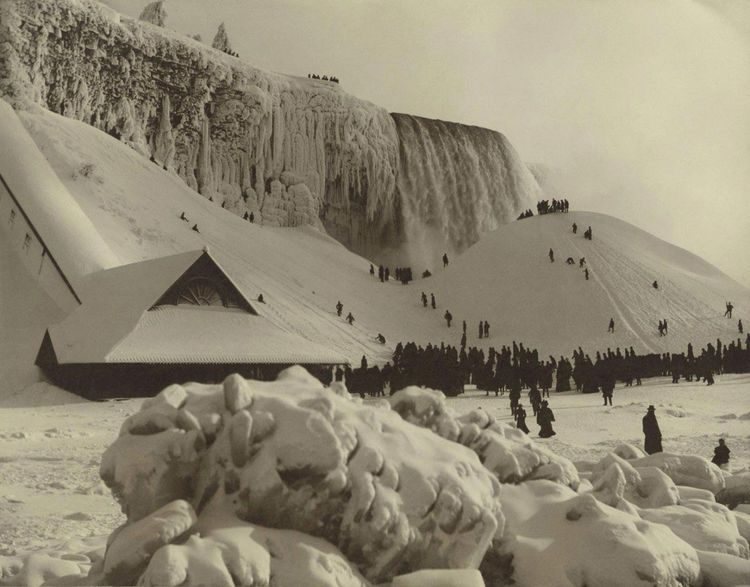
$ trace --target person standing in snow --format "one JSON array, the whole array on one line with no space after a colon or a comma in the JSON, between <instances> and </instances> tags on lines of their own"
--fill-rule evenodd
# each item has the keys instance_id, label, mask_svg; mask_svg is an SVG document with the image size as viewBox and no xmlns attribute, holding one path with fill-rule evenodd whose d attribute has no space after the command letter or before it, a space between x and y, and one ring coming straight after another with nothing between
<instances>
[{"instance_id":1,"label":"person standing in snow","mask_svg":"<svg viewBox=\"0 0 750 587\"><path fill-rule=\"evenodd\" d=\"M379 264L378 275L380 282L383 282L385 273L384 272L384 268L381 264L380 266Z\"/></svg>"},{"instance_id":2,"label":"person standing in snow","mask_svg":"<svg viewBox=\"0 0 750 587\"><path fill-rule=\"evenodd\" d=\"M719 439L719 444L714 450L714 456L711 462L721 467L728 464L729 461L730 449L727 447L723 438Z\"/></svg>"},{"instance_id":3,"label":"person standing in snow","mask_svg":"<svg viewBox=\"0 0 750 587\"><path fill-rule=\"evenodd\" d=\"M351 312L349 312L346 318L346 320L351 326L355 320Z\"/></svg>"},{"instance_id":4,"label":"person standing in snow","mask_svg":"<svg viewBox=\"0 0 750 587\"><path fill-rule=\"evenodd\" d=\"M489 330L490 326L488 322L485 319L483 328L484 332L484 338L489 338Z\"/></svg>"},{"instance_id":5,"label":"person standing in snow","mask_svg":"<svg viewBox=\"0 0 750 587\"><path fill-rule=\"evenodd\" d=\"M483 321L480 320L478 328L478 335L479 339L482 339L483 337L484 328L483 327Z\"/></svg>"},{"instance_id":6,"label":"person standing in snow","mask_svg":"<svg viewBox=\"0 0 750 587\"><path fill-rule=\"evenodd\" d=\"M526 424L526 412L522 404L519 403L516 409L515 417L516 421L516 428L522 431L527 434L530 432Z\"/></svg>"},{"instance_id":7,"label":"person standing in snow","mask_svg":"<svg viewBox=\"0 0 750 587\"><path fill-rule=\"evenodd\" d=\"M191 230L196 231L194 232L200 233L199 229L198 228L197 223L195 223Z\"/></svg>"},{"instance_id":8,"label":"person standing in snow","mask_svg":"<svg viewBox=\"0 0 750 587\"><path fill-rule=\"evenodd\" d=\"M657 279L656 281L655 279L653 283L652 282L652 286L654 289L658 289L659 288Z\"/></svg>"},{"instance_id":9,"label":"person standing in snow","mask_svg":"<svg viewBox=\"0 0 750 587\"><path fill-rule=\"evenodd\" d=\"M372 263L371 263L369 268L369 272L372 277L374 277L375 273L374 267Z\"/></svg>"},{"instance_id":10,"label":"person standing in snow","mask_svg":"<svg viewBox=\"0 0 750 587\"><path fill-rule=\"evenodd\" d=\"M550 260L550 262L554 262L554 253L552 248L550 248L549 251L548 255Z\"/></svg>"},{"instance_id":11,"label":"person standing in snow","mask_svg":"<svg viewBox=\"0 0 750 587\"><path fill-rule=\"evenodd\" d=\"M577 234L577 228L578 228L576 223L574 222L572 225L572 230L573 234Z\"/></svg>"},{"instance_id":12,"label":"person standing in snow","mask_svg":"<svg viewBox=\"0 0 750 587\"><path fill-rule=\"evenodd\" d=\"M336 305L336 308L338 317L341 317L343 308L343 304L339 300Z\"/></svg>"},{"instance_id":13,"label":"person standing in snow","mask_svg":"<svg viewBox=\"0 0 750 587\"><path fill-rule=\"evenodd\" d=\"M658 423L655 414L655 409L653 405L650 405L647 410L647 414L642 418L642 425L645 438L644 443L644 449L647 454L654 454L663 451L662 446L662 437Z\"/></svg>"},{"instance_id":14,"label":"person standing in snow","mask_svg":"<svg viewBox=\"0 0 750 587\"><path fill-rule=\"evenodd\" d=\"M608 331L609 332L614 333L615 327L615 323L613 318L611 318L609 322Z\"/></svg>"},{"instance_id":15,"label":"person standing in snow","mask_svg":"<svg viewBox=\"0 0 750 587\"><path fill-rule=\"evenodd\" d=\"M738 322L738 328L739 334L743 334L744 332L743 324L741 318Z\"/></svg>"},{"instance_id":16,"label":"person standing in snow","mask_svg":"<svg viewBox=\"0 0 750 587\"><path fill-rule=\"evenodd\" d=\"M435 298L434 293L431 293L431 305L432 309L436 309L436 302Z\"/></svg>"},{"instance_id":17,"label":"person standing in snow","mask_svg":"<svg viewBox=\"0 0 750 587\"><path fill-rule=\"evenodd\" d=\"M428 300L426 295L425 292L422 292L421 297L422 302L424 307L426 308L428 304Z\"/></svg>"},{"instance_id":18,"label":"person standing in snow","mask_svg":"<svg viewBox=\"0 0 750 587\"><path fill-rule=\"evenodd\" d=\"M465 320L463 320L462 327L463 334L465 335L467 330L467 324Z\"/></svg>"},{"instance_id":19,"label":"person standing in snow","mask_svg":"<svg viewBox=\"0 0 750 587\"><path fill-rule=\"evenodd\" d=\"M731 319L732 318L732 314L733 306L731 302L726 302L726 310L724 316L727 317Z\"/></svg>"},{"instance_id":20,"label":"person standing in snow","mask_svg":"<svg viewBox=\"0 0 750 587\"><path fill-rule=\"evenodd\" d=\"M387 266L384 270L384 281L387 282L389 281L390 275L390 271L388 267Z\"/></svg>"},{"instance_id":21,"label":"person standing in snow","mask_svg":"<svg viewBox=\"0 0 750 587\"><path fill-rule=\"evenodd\" d=\"M248 217L250 223L254 223L254 218L255 220L254 214L252 211L249 215L249 219Z\"/></svg>"},{"instance_id":22,"label":"person standing in snow","mask_svg":"<svg viewBox=\"0 0 750 587\"><path fill-rule=\"evenodd\" d=\"M548 401L544 400L541 405L541 408L537 415L537 423L540 427L539 437L548 438L556 434L552 427L552 423L555 419L554 415L548 404Z\"/></svg>"},{"instance_id":23,"label":"person standing in snow","mask_svg":"<svg viewBox=\"0 0 750 587\"><path fill-rule=\"evenodd\" d=\"M448 266L449 262L449 260L446 252L444 254L442 258L444 268Z\"/></svg>"},{"instance_id":24,"label":"person standing in snow","mask_svg":"<svg viewBox=\"0 0 750 587\"><path fill-rule=\"evenodd\" d=\"M447 325L450 329L452 318L453 318L451 312L450 314L449 310L446 310L444 317L447 323Z\"/></svg>"},{"instance_id":25,"label":"person standing in snow","mask_svg":"<svg viewBox=\"0 0 750 587\"><path fill-rule=\"evenodd\" d=\"M463 332L461 338L460 345L461 349L465 349L467 341L466 334L467 333Z\"/></svg>"},{"instance_id":26,"label":"person standing in snow","mask_svg":"<svg viewBox=\"0 0 750 587\"><path fill-rule=\"evenodd\" d=\"M664 326L662 320L659 320L658 324L658 328L659 336L664 336Z\"/></svg>"},{"instance_id":27,"label":"person standing in snow","mask_svg":"<svg viewBox=\"0 0 750 587\"><path fill-rule=\"evenodd\" d=\"M665 337L667 334L668 336L668 325L666 317L663 321L663 327Z\"/></svg>"},{"instance_id":28,"label":"person standing in snow","mask_svg":"<svg viewBox=\"0 0 750 587\"><path fill-rule=\"evenodd\" d=\"M584 273L586 281L587 280L589 280L589 272L588 268L584 268Z\"/></svg>"},{"instance_id":29,"label":"person standing in snow","mask_svg":"<svg viewBox=\"0 0 750 587\"><path fill-rule=\"evenodd\" d=\"M181 220L188 222L188 220L185 215L184 211L182 211L180 217Z\"/></svg>"}]
</instances>

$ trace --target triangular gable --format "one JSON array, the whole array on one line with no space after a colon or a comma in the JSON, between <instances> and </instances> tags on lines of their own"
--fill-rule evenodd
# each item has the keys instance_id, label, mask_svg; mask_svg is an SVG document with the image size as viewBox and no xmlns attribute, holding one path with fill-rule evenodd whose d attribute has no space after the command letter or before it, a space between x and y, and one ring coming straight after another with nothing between
<instances>
[{"instance_id":1,"label":"triangular gable","mask_svg":"<svg viewBox=\"0 0 750 587\"><path fill-rule=\"evenodd\" d=\"M88 277L83 289L83 303L61 322L49 328L51 341L61 363L85 363L104 362L108 353L136 327L142 315L153 307L180 283L181 278L186 275L198 275L201 269L209 268L216 280L239 301L237 306L252 314L258 314L250 303L214 260L206 250L199 250L130 264L95 273ZM191 272L192 266L196 266L195 273Z\"/></svg>"},{"instance_id":2,"label":"triangular gable","mask_svg":"<svg viewBox=\"0 0 750 587\"><path fill-rule=\"evenodd\" d=\"M208 252L203 253L169 288L152 306L176 305L187 304L206 305L241 309L253 315L258 315L256 311L249 301Z\"/></svg>"}]
</instances>

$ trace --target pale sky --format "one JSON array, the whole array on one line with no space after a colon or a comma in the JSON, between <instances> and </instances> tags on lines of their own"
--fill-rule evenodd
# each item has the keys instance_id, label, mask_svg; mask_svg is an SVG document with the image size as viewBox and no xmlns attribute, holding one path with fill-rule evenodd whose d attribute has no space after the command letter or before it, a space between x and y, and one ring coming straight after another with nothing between
<instances>
[{"instance_id":1,"label":"pale sky","mask_svg":"<svg viewBox=\"0 0 750 587\"><path fill-rule=\"evenodd\" d=\"M526 162L541 162L557 170L562 192L575 208L610 213L704 257L750 287L750 0L564 0L167 0L167 26L183 33L200 33L209 44L221 20L241 58L260 68L303 76L310 72L337 75L346 91L393 111L483 126L506 134ZM108 5L136 17L147 0L105 0Z\"/></svg>"}]
</instances>

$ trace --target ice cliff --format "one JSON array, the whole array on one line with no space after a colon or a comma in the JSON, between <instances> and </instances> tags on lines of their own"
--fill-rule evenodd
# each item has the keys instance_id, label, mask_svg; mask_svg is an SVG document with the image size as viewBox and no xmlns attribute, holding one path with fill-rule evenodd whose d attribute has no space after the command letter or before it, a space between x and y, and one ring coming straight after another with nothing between
<instances>
[{"instance_id":1,"label":"ice cliff","mask_svg":"<svg viewBox=\"0 0 750 587\"><path fill-rule=\"evenodd\" d=\"M503 135L485 129L395 114L346 93L339 84L260 71L234 57L146 21L124 17L91 0L7 0L0 4L0 94L20 108L34 104L92 125L112 135L177 174L192 188L238 215L251 212L265 224L281 226L318 225L355 251L378 257L384 246L406 241L412 248L428 240L451 251L464 248L529 205L539 187Z\"/></svg>"}]
</instances>

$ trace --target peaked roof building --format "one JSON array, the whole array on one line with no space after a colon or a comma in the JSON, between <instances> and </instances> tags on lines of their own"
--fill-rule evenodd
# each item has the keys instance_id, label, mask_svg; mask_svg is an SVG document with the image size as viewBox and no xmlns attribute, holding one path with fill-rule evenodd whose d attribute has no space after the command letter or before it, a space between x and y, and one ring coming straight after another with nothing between
<instances>
[{"instance_id":1,"label":"peaked roof building","mask_svg":"<svg viewBox=\"0 0 750 587\"><path fill-rule=\"evenodd\" d=\"M97 272L88 276L80 289L83 303L62 321L48 328L35 361L56 384L87 396L118 395L144 395L154 392L171 383L189 381L215 382L234 372L261 379L271 378L288 365L301 364L314 372L349 363L345 358L300 336L283 331L258 313L254 304L241 291L206 249L131 264Z\"/></svg>"}]
</instances>

